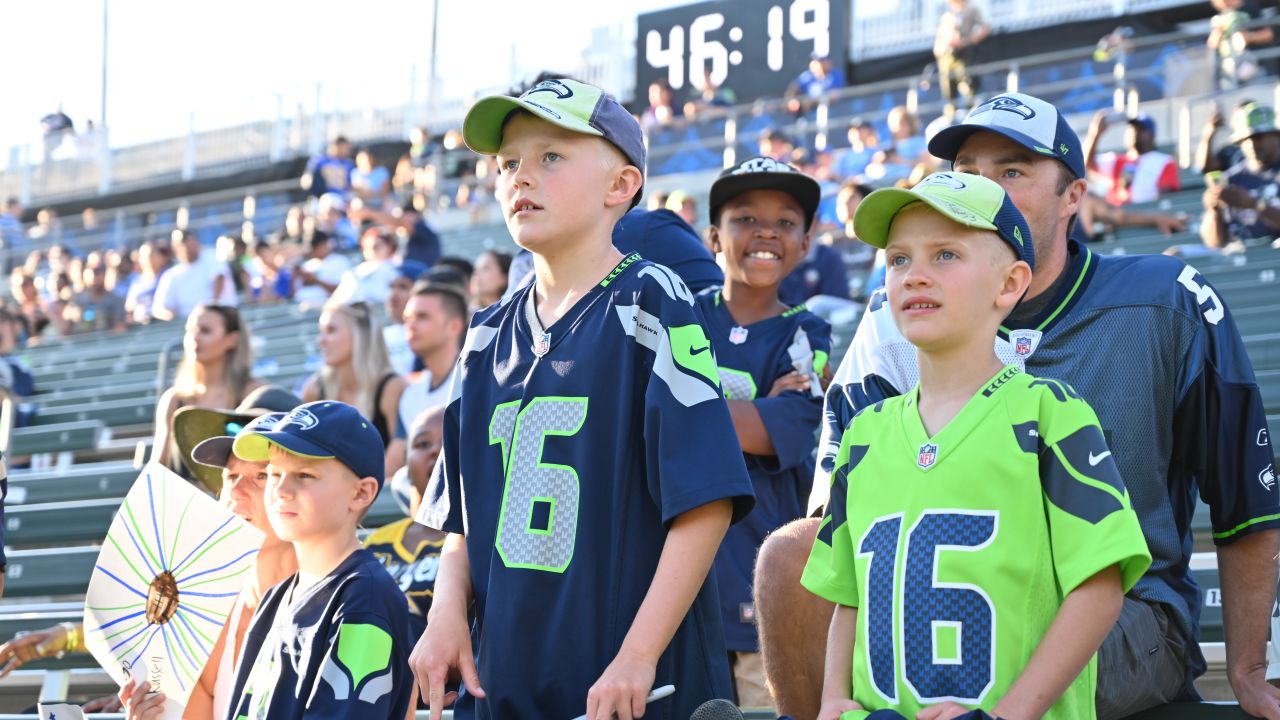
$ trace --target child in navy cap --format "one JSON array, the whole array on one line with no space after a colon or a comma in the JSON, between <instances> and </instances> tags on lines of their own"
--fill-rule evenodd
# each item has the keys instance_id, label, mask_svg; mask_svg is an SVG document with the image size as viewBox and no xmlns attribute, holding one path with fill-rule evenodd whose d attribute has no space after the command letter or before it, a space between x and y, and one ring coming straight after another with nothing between
<instances>
[{"instance_id":1,"label":"child in navy cap","mask_svg":"<svg viewBox=\"0 0 1280 720\"><path fill-rule=\"evenodd\" d=\"M299 406L272 426L238 434L232 447L236 457L269 462L265 494L268 520L279 537L294 544L299 572L266 593L249 629L236 673L232 717L253 719L319 717L404 718L413 687L408 670L409 616L403 594L376 558L361 546L355 531L384 482L384 445L375 427L352 406L336 401L319 401Z\"/></svg>"}]
</instances>

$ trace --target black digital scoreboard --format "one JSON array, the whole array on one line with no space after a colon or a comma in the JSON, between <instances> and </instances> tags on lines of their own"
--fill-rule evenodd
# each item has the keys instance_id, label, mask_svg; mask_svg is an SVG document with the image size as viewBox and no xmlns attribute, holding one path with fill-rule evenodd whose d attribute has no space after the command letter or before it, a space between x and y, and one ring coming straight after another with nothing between
<instances>
[{"instance_id":1,"label":"black digital scoreboard","mask_svg":"<svg viewBox=\"0 0 1280 720\"><path fill-rule=\"evenodd\" d=\"M706 72L717 85L732 89L741 103L763 96L779 96L808 65L813 54L831 58L835 68L844 69L847 52L850 0L713 0L645 14L638 16L636 88L637 100L643 105L650 83L665 78L679 99L690 97Z\"/></svg>"}]
</instances>

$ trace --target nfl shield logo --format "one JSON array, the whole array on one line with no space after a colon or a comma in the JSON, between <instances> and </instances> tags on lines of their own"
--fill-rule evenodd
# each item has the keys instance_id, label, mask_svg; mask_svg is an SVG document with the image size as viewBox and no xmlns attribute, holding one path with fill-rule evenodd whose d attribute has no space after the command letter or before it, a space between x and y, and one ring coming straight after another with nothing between
<instances>
[{"instance_id":1,"label":"nfl shield logo","mask_svg":"<svg viewBox=\"0 0 1280 720\"><path fill-rule=\"evenodd\" d=\"M1014 355L1018 361L1026 360L1037 348L1043 333L1039 331L1027 329L1023 329L1014 331L1010 333L1009 340L1013 347L1013 351Z\"/></svg>"},{"instance_id":2,"label":"nfl shield logo","mask_svg":"<svg viewBox=\"0 0 1280 720\"><path fill-rule=\"evenodd\" d=\"M738 326L733 328L732 328L729 334L729 341L733 344L738 345L742 344L746 341L748 334L748 329Z\"/></svg>"},{"instance_id":3,"label":"nfl shield logo","mask_svg":"<svg viewBox=\"0 0 1280 720\"><path fill-rule=\"evenodd\" d=\"M551 334L548 332L543 332L534 345L533 351L535 355L540 358L544 356L549 350L551 339Z\"/></svg>"},{"instance_id":4,"label":"nfl shield logo","mask_svg":"<svg viewBox=\"0 0 1280 720\"><path fill-rule=\"evenodd\" d=\"M935 444L925 443L920 447L917 461L917 465L922 469L927 469L933 466L937 457L938 446Z\"/></svg>"}]
</instances>

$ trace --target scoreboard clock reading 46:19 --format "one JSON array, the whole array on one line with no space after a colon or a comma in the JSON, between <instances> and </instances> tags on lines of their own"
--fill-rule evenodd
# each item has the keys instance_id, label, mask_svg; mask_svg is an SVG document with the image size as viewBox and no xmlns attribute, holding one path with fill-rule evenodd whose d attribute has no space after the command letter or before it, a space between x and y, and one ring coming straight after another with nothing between
<instances>
[{"instance_id":1,"label":"scoreboard clock reading 46:19","mask_svg":"<svg viewBox=\"0 0 1280 720\"><path fill-rule=\"evenodd\" d=\"M665 80L674 91L679 102L697 93L707 76L715 85L733 90L741 103L763 96L778 96L806 68L812 56L829 57L837 68L844 68L849 28L847 0L713 0L638 16L636 98L646 98L647 88L654 81Z\"/></svg>"}]
</instances>

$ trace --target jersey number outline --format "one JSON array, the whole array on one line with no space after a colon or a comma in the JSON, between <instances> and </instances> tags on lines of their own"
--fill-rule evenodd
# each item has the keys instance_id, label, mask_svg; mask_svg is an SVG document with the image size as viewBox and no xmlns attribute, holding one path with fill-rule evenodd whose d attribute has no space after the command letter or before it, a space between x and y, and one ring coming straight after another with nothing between
<instances>
[{"instance_id":1,"label":"jersey number outline","mask_svg":"<svg viewBox=\"0 0 1280 720\"><path fill-rule=\"evenodd\" d=\"M1198 305L1202 306L1208 301L1212 302L1211 306L1203 312L1205 320L1215 326L1225 317L1224 307L1218 296L1212 287L1199 284L1195 278L1198 273L1194 267L1188 265L1183 268L1177 280L1182 285L1194 294Z\"/></svg>"},{"instance_id":2,"label":"jersey number outline","mask_svg":"<svg viewBox=\"0 0 1280 720\"><path fill-rule=\"evenodd\" d=\"M535 397L521 410L519 400L495 406L489 428L489 443L500 445L503 458L504 488L495 541L497 552L507 567L563 573L571 562L575 545L580 494L578 471L569 466L542 462L544 443L548 436L570 437L577 434L586 422L588 397Z\"/></svg>"},{"instance_id":3,"label":"jersey number outline","mask_svg":"<svg viewBox=\"0 0 1280 720\"><path fill-rule=\"evenodd\" d=\"M989 546L998 532L998 513L960 510L926 510L903 534L901 513L876 518L857 543L857 558L866 558L865 598L860 613L858 632L864 637L865 661L874 691L888 702L898 704L896 668L901 664L903 681L919 703L953 702L979 705L995 683L996 609L988 594L978 585L938 581L938 572L942 551L974 552ZM949 637L950 652L939 654L942 636ZM905 555L901 575L899 579L899 554ZM905 553L898 552L905 543Z\"/></svg>"}]
</instances>

